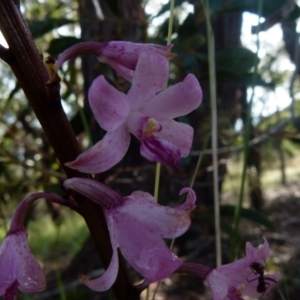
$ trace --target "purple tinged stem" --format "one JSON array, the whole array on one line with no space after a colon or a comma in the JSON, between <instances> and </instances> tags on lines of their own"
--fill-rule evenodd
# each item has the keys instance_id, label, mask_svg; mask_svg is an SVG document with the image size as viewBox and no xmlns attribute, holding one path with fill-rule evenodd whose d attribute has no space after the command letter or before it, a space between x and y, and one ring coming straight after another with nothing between
<instances>
[{"instance_id":1,"label":"purple tinged stem","mask_svg":"<svg viewBox=\"0 0 300 300\"><path fill-rule=\"evenodd\" d=\"M66 205L71 206L74 210L78 211L78 206L75 202L71 202L55 194L43 192L37 192L26 197L20 202L15 211L12 217L10 228L8 234L12 234L14 232L24 229L24 221L29 208L35 201L41 198L45 198L51 201L62 205Z\"/></svg>"},{"instance_id":2,"label":"purple tinged stem","mask_svg":"<svg viewBox=\"0 0 300 300\"><path fill-rule=\"evenodd\" d=\"M61 67L63 63L71 59L87 54L98 56L101 52L101 48L105 47L108 43L92 42L83 42L76 44L65 50L58 58L56 62L59 68Z\"/></svg>"},{"instance_id":3,"label":"purple tinged stem","mask_svg":"<svg viewBox=\"0 0 300 300\"><path fill-rule=\"evenodd\" d=\"M92 179L82 178L71 178L64 181L63 185L67 190L70 189L79 193L87 197L98 204L99 204L104 208L108 210L112 209L124 202L124 197L123 197L105 185Z\"/></svg>"},{"instance_id":4,"label":"purple tinged stem","mask_svg":"<svg viewBox=\"0 0 300 300\"><path fill-rule=\"evenodd\" d=\"M56 63L59 68L63 65L63 63L71 59L87 54L96 56L101 59L109 59L116 60L117 63L120 58L119 63L125 67L133 70L137 62L140 52L145 51L155 52L166 57L168 59L173 59L176 55L169 52L173 45L164 46L153 44L143 44L120 41L104 42L88 41L76 44L65 50L57 59Z\"/></svg>"},{"instance_id":5,"label":"purple tinged stem","mask_svg":"<svg viewBox=\"0 0 300 300\"><path fill-rule=\"evenodd\" d=\"M204 265L197 263L183 262L181 265L175 272L183 273L187 273L195 275L203 280L205 280L209 274L213 271L213 269L205 265Z\"/></svg>"}]
</instances>

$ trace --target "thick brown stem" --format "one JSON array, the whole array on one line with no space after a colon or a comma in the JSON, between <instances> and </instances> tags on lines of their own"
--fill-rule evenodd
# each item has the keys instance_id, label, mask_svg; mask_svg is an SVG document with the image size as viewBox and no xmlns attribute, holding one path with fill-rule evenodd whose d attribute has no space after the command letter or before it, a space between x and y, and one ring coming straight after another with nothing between
<instances>
[{"instance_id":1,"label":"thick brown stem","mask_svg":"<svg viewBox=\"0 0 300 300\"><path fill-rule=\"evenodd\" d=\"M36 47L27 25L15 4L13 0L0 0L0 28L9 46L9 53L1 47L0 56L5 62L9 64L15 75L42 126L44 131L68 177L85 177L87 176L64 166L64 163L75 159L80 154L81 150L79 145L67 118L62 108L59 90L60 88L59 83L55 83L50 85L45 85L50 78L41 56ZM86 222L101 258L104 265L108 267L112 254L106 223L101 208L94 203L80 196L76 195L74 197L80 207L80 211ZM120 264L119 273L115 284L113 288L117 299L139 299L138 292L131 286L127 276L126 269Z\"/></svg>"}]
</instances>

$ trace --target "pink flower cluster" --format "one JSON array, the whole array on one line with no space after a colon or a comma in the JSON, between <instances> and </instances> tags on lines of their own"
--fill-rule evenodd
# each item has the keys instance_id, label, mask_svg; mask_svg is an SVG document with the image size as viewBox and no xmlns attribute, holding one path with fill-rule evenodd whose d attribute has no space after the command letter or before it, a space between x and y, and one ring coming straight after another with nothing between
<instances>
[{"instance_id":1,"label":"pink flower cluster","mask_svg":"<svg viewBox=\"0 0 300 300\"><path fill-rule=\"evenodd\" d=\"M68 167L87 173L101 173L113 167L124 157L130 142L130 134L134 135L141 143L140 154L149 160L177 166L181 157L188 156L193 141L193 127L178 122L173 119L189 113L200 105L202 98L202 90L194 75L188 75L182 82L165 89L169 74L168 60L174 56L168 52L171 47L123 42L112 42L108 43L86 42L74 46L64 52L57 61L58 67L69 59L84 54L94 54L103 62L107 63L133 84L127 94L121 93L108 83L103 76L96 77L89 90L89 101L96 120L106 133L103 139L77 157L75 161L67 163ZM191 214L195 207L196 197L195 192L189 188L182 188L180 195L187 193L187 200L182 204L175 207L166 207L155 203L153 196L146 192L136 191L129 196L123 197L105 185L93 179L73 178L65 181L63 185L67 191L74 191L83 195L101 206L106 219L113 252L109 267L101 277L90 280L82 274L81 281L94 291L104 291L110 288L115 282L119 267L118 248L130 265L145 278L144 286L167 277L175 272L192 273L199 276L211 290L214 300L241 300L243 295L259 297L270 290L279 279L280 273L264 276L264 266L269 255L269 248L266 238L263 246L257 250L248 242L246 246L246 257L230 264L214 269L199 264L183 262L167 247L163 239L171 239L180 236L189 228L191 221ZM63 204L65 200L53 194L37 193L22 200L13 216L10 229L0 248L0 296L4 295L6 300L15 298L17 289L24 292L37 292L45 289L45 279L41 268L31 252L27 240L27 232L23 224L28 207L39 198L47 198L52 201Z\"/></svg>"}]
</instances>

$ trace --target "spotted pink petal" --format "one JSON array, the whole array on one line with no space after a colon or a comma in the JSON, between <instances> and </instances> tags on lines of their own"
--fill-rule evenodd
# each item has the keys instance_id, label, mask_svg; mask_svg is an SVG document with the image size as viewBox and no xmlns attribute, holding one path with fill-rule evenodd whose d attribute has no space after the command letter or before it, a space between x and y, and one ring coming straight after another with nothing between
<instances>
[{"instance_id":1,"label":"spotted pink petal","mask_svg":"<svg viewBox=\"0 0 300 300\"><path fill-rule=\"evenodd\" d=\"M253 262L258 262L264 264L265 264L270 254L270 250L269 245L265 237L263 237L264 241L264 243L259 249L255 249L251 243L247 242L246 247L246 253L247 257L251 257Z\"/></svg>"},{"instance_id":2,"label":"spotted pink petal","mask_svg":"<svg viewBox=\"0 0 300 300\"><path fill-rule=\"evenodd\" d=\"M157 281L168 276L176 270L180 266L181 262L178 258L166 245L161 235L160 235L153 231L153 227L138 219L134 218L121 210L117 209L107 214L111 214L114 220L116 238L122 253L131 266L145 278L151 281Z\"/></svg>"},{"instance_id":3,"label":"spotted pink petal","mask_svg":"<svg viewBox=\"0 0 300 300\"><path fill-rule=\"evenodd\" d=\"M262 259L265 263L267 258L266 255L269 254L269 246L267 241L264 237L265 243L260 249L256 249L249 243L247 243L246 248L247 256L237 261L220 267L210 272L206 273L205 270L206 270L205 266L195 263L183 263L178 270L179 271L187 272L195 275L201 278L206 277L204 282L211 290L214 300L243 300L243 294L252 297L261 298L266 293L270 291L278 281L280 278L280 272L270 275L264 272L263 283L259 273L253 270L253 262L263 263L252 259ZM264 287L260 285L264 283ZM264 268L264 263L261 267Z\"/></svg>"},{"instance_id":4,"label":"spotted pink petal","mask_svg":"<svg viewBox=\"0 0 300 300\"><path fill-rule=\"evenodd\" d=\"M133 219L133 218L150 227L152 231L165 238L175 238L181 235L189 228L191 221L191 214L195 206L196 197L195 192L191 189L187 188L182 190L180 194L189 193L187 201L180 205L173 207L162 206L154 202L154 198L148 193L138 191L134 192L131 196L127 197L125 203L118 208L118 212L124 214Z\"/></svg>"},{"instance_id":5,"label":"spotted pink petal","mask_svg":"<svg viewBox=\"0 0 300 300\"><path fill-rule=\"evenodd\" d=\"M115 237L114 228L114 224L111 218L109 216L107 219L110 236L113 252L112 258L109 266L105 272L101 277L92 280L88 280L86 276L82 275L80 277L81 281L91 289L99 292L108 290L113 284L115 282L118 272L119 264L117 247L118 245Z\"/></svg>"},{"instance_id":6,"label":"spotted pink petal","mask_svg":"<svg viewBox=\"0 0 300 300\"><path fill-rule=\"evenodd\" d=\"M230 276L233 274L238 274L238 275L246 268L248 269L250 265L252 262L252 260L247 257L238 260L232 263L226 264L219 267L217 269L219 273Z\"/></svg>"},{"instance_id":7,"label":"spotted pink petal","mask_svg":"<svg viewBox=\"0 0 300 300\"><path fill-rule=\"evenodd\" d=\"M98 52L98 57L106 59L109 59L132 70L134 70L137 64L139 57L142 52L153 53L163 56L168 60L174 58L175 56L174 54L169 52L173 45L160 45L145 43L144 44L140 43L135 43L123 41L113 41L106 43L106 46L101 48L101 51Z\"/></svg>"},{"instance_id":8,"label":"spotted pink petal","mask_svg":"<svg viewBox=\"0 0 300 300\"><path fill-rule=\"evenodd\" d=\"M197 79L192 73L186 76L183 82L174 85L166 89L160 93L150 101L146 103L141 107L140 112L146 115L153 116L159 121L169 120L177 117L185 115L196 109L201 103L203 95L202 94L202 90Z\"/></svg>"},{"instance_id":9,"label":"spotted pink petal","mask_svg":"<svg viewBox=\"0 0 300 300\"><path fill-rule=\"evenodd\" d=\"M27 239L27 233L25 229L13 233L9 233L4 239L0 248L0 296L4 294L7 288L11 287L11 286L16 280L18 284L18 289L24 292L38 292L44 290L46 285L42 269L32 254L29 247Z\"/></svg>"},{"instance_id":10,"label":"spotted pink petal","mask_svg":"<svg viewBox=\"0 0 300 300\"><path fill-rule=\"evenodd\" d=\"M97 142L94 146L88 149L80 155L79 155L75 161L69 162L64 165L74 169L87 173L100 173L106 171L118 163L124 156L129 146L130 140L130 135L124 125L120 127L113 131L107 132L101 141Z\"/></svg>"},{"instance_id":11,"label":"spotted pink petal","mask_svg":"<svg viewBox=\"0 0 300 300\"><path fill-rule=\"evenodd\" d=\"M141 140L140 152L142 156L151 161L155 162L159 162L175 166L178 166L180 161L180 154L181 156L180 150L177 146L171 143L170 141L162 139L153 135L151 135Z\"/></svg>"},{"instance_id":12,"label":"spotted pink petal","mask_svg":"<svg viewBox=\"0 0 300 300\"><path fill-rule=\"evenodd\" d=\"M130 109L127 96L125 94L118 91L105 80L104 76L98 76L93 82L89 90L89 102L95 118L100 126L107 131L114 131L125 122L129 114Z\"/></svg>"},{"instance_id":13,"label":"spotted pink petal","mask_svg":"<svg viewBox=\"0 0 300 300\"><path fill-rule=\"evenodd\" d=\"M180 194L189 193L189 197L187 201L177 207L171 208L166 208L155 203L152 196L150 194L137 191L130 196L120 200L120 196L116 196L116 200L111 199L112 205L103 205L102 197L109 199L113 197L115 192L109 192L106 186L92 179L73 178L68 180L64 183L64 187L80 192L103 207L112 241L113 249L119 247L124 256L132 267L142 275L150 282L159 280L168 276L176 270L181 265L181 261L172 252L165 244L163 237L176 237L184 232L190 224L190 214L193 209L196 198L195 193L189 188L182 189ZM96 289L97 284L92 288ZM94 190L92 186L96 186Z\"/></svg>"},{"instance_id":14,"label":"spotted pink petal","mask_svg":"<svg viewBox=\"0 0 300 300\"><path fill-rule=\"evenodd\" d=\"M225 300L228 293L228 279L224 275L220 273L216 270L213 270L207 277L204 282L211 290L213 297L214 300Z\"/></svg>"},{"instance_id":15,"label":"spotted pink petal","mask_svg":"<svg viewBox=\"0 0 300 300\"><path fill-rule=\"evenodd\" d=\"M244 273L244 279L242 284L243 288L243 294L247 295L251 297L260 298L263 294L256 291L259 283L258 278L259 276L254 274L251 270L251 273ZM264 293L268 293L276 284L280 279L280 272L278 272L274 274L269 274L265 273L264 276L264 281L268 284L266 285L267 289Z\"/></svg>"},{"instance_id":16,"label":"spotted pink petal","mask_svg":"<svg viewBox=\"0 0 300 300\"><path fill-rule=\"evenodd\" d=\"M162 90L167 82L169 75L169 67L168 62L165 57L152 53L144 53L143 51L140 55L133 78L132 86L127 95L128 95L129 101L132 107L132 110L136 110L150 101L158 92Z\"/></svg>"},{"instance_id":17,"label":"spotted pink petal","mask_svg":"<svg viewBox=\"0 0 300 300\"><path fill-rule=\"evenodd\" d=\"M189 154L192 146L194 129L189 125L184 123L177 122L173 120L169 120L164 122L161 123L162 129L160 132L154 133L154 136L159 137L159 138L167 141L174 145L179 149L180 153L180 157L187 157Z\"/></svg>"},{"instance_id":18,"label":"spotted pink petal","mask_svg":"<svg viewBox=\"0 0 300 300\"><path fill-rule=\"evenodd\" d=\"M132 82L133 78L134 70L132 69L127 68L116 62L112 59L102 59L101 61L106 63L112 67L118 74L130 82Z\"/></svg>"}]
</instances>

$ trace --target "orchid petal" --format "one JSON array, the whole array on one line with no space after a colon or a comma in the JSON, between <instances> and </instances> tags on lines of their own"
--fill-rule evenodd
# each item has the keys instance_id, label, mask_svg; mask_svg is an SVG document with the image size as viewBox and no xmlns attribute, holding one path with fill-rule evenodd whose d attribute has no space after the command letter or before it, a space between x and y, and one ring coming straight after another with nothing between
<instances>
[{"instance_id":1,"label":"orchid petal","mask_svg":"<svg viewBox=\"0 0 300 300\"><path fill-rule=\"evenodd\" d=\"M197 79L193 74L188 74L183 82L174 85L165 90L160 93L149 102L144 105L140 110L144 115L154 116L159 121L171 119L188 114L199 106L201 102L203 94L199 83Z\"/></svg>"},{"instance_id":2,"label":"orchid petal","mask_svg":"<svg viewBox=\"0 0 300 300\"><path fill-rule=\"evenodd\" d=\"M232 263L226 264L221 266L217 269L219 273L226 275L237 274L241 273L244 269L249 267L249 265L253 262L247 257L236 261Z\"/></svg>"},{"instance_id":3,"label":"orchid petal","mask_svg":"<svg viewBox=\"0 0 300 300\"><path fill-rule=\"evenodd\" d=\"M247 242L246 245L246 253L247 257L251 257L252 258L252 262L258 262L264 264L265 264L270 254L270 250L268 242L264 236L264 243L259 249L255 249L251 243Z\"/></svg>"},{"instance_id":4,"label":"orchid petal","mask_svg":"<svg viewBox=\"0 0 300 300\"><path fill-rule=\"evenodd\" d=\"M218 270L213 270L207 277L205 281L204 280L205 283L211 290L213 297L214 300L224 300L226 297L228 293L228 285L226 276L225 276L217 271Z\"/></svg>"},{"instance_id":5,"label":"orchid petal","mask_svg":"<svg viewBox=\"0 0 300 300\"><path fill-rule=\"evenodd\" d=\"M264 239L264 243L261 247L256 250L256 255L255 260L256 262L265 263L269 257L270 253L270 248L267 240L264 236L263 238Z\"/></svg>"},{"instance_id":6,"label":"orchid petal","mask_svg":"<svg viewBox=\"0 0 300 300\"><path fill-rule=\"evenodd\" d=\"M142 156L151 161L158 162L175 166L179 166L180 156L180 150L177 146L166 140L151 135L141 140L140 152Z\"/></svg>"},{"instance_id":7,"label":"orchid petal","mask_svg":"<svg viewBox=\"0 0 300 300\"><path fill-rule=\"evenodd\" d=\"M111 59L101 59L101 61L106 63L112 67L117 73L130 82L132 82L134 71L134 70L128 68L123 66L115 61Z\"/></svg>"},{"instance_id":8,"label":"orchid petal","mask_svg":"<svg viewBox=\"0 0 300 300\"><path fill-rule=\"evenodd\" d=\"M167 45L165 46L153 44L149 44L145 43L146 44L128 42L124 41L110 41L112 42L104 43L105 47L99 48L98 56L100 61L102 61L108 59L111 61L114 61L123 66L133 70L135 69L140 55L142 52L146 52L150 53L159 54L169 60L175 57L176 55L169 52L173 45Z\"/></svg>"},{"instance_id":9,"label":"orchid petal","mask_svg":"<svg viewBox=\"0 0 300 300\"><path fill-rule=\"evenodd\" d=\"M119 162L124 156L129 146L130 140L130 135L124 126L120 126L119 128L114 131L108 132L105 135L102 140L97 143L92 147L88 149L84 152L78 156L76 160L71 162L66 163L65 165L71 168L87 173L98 173L103 172L109 169Z\"/></svg>"},{"instance_id":10,"label":"orchid petal","mask_svg":"<svg viewBox=\"0 0 300 300\"><path fill-rule=\"evenodd\" d=\"M36 292L44 290L46 285L44 276L40 266L32 254L29 247L27 239L27 234L26 230L21 230L17 232L8 234L4 239L1 246L0 251L0 295L3 295L5 291L13 282L17 280L19 290L26 292Z\"/></svg>"},{"instance_id":11,"label":"orchid petal","mask_svg":"<svg viewBox=\"0 0 300 300\"><path fill-rule=\"evenodd\" d=\"M116 238L119 244L120 249L125 258L134 269L147 279L151 281L157 281L168 276L176 270L180 266L181 262L178 258L166 245L162 238L156 233L152 231L152 227L147 225L142 221L140 221L124 212L117 209L113 212L113 216L115 225Z\"/></svg>"},{"instance_id":12,"label":"orchid petal","mask_svg":"<svg viewBox=\"0 0 300 300\"><path fill-rule=\"evenodd\" d=\"M103 206L112 243L113 249L118 247L133 268L150 281L156 281L166 277L172 273L181 265L181 261L172 252L165 244L163 237L176 237L185 232L190 224L190 213L194 209L196 198L195 194L192 189L186 188L181 190L180 194L188 192L190 197L186 202L174 208L165 208L155 203L153 198L150 194L139 191L134 192L131 196L124 198L112 191L104 185L91 179L74 178L65 181L64 186L65 188L74 190L88 197ZM100 288L103 288L101 278L90 288L97 289L100 281ZM98 198L104 197L105 204ZM82 279L87 283L89 282L86 278ZM107 202L112 202L112 205L107 205Z\"/></svg>"},{"instance_id":13,"label":"orchid petal","mask_svg":"<svg viewBox=\"0 0 300 300\"><path fill-rule=\"evenodd\" d=\"M256 275L252 272L252 275L244 279L243 284L244 288L242 293L251 297L261 297L262 293L257 292L258 280L258 276ZM280 273L278 272L275 274L270 275L268 274L264 274L264 281L269 284L267 286L266 284L267 290L263 293L266 293L270 291L280 279Z\"/></svg>"},{"instance_id":14,"label":"orchid petal","mask_svg":"<svg viewBox=\"0 0 300 300\"><path fill-rule=\"evenodd\" d=\"M143 199L143 201L151 204L156 203L156 201L155 199L150 193L138 190L133 192L132 193L129 197L124 198L126 199L127 202L129 198L130 199L134 199L138 201L140 201L140 199Z\"/></svg>"},{"instance_id":15,"label":"orchid petal","mask_svg":"<svg viewBox=\"0 0 300 300\"><path fill-rule=\"evenodd\" d=\"M161 123L162 130L158 132L154 132L153 136L165 141L179 149L180 157L184 157L188 156L192 145L194 129L190 125L183 123L177 122L173 120L169 120ZM143 126L149 118L139 112L135 112L130 114L129 118L127 119L126 124L128 131L130 132L138 138L141 139L143 144ZM151 160L156 162L156 157ZM174 159L178 159L176 155ZM149 138L150 136L144 138L145 139ZM150 160L150 158L146 157Z\"/></svg>"},{"instance_id":16,"label":"orchid petal","mask_svg":"<svg viewBox=\"0 0 300 300\"><path fill-rule=\"evenodd\" d=\"M89 90L89 102L95 118L100 126L107 131L113 131L126 121L129 114L130 109L127 96L117 90L105 80L104 76L98 76L93 82Z\"/></svg>"},{"instance_id":17,"label":"orchid petal","mask_svg":"<svg viewBox=\"0 0 300 300\"><path fill-rule=\"evenodd\" d=\"M171 143L171 144L176 146L179 149L181 158L182 157L187 157L189 154L192 146L194 129L189 125L184 123L177 122L173 120L169 120L161 123L162 129L160 132L154 133L154 136L156 136Z\"/></svg>"},{"instance_id":18,"label":"orchid petal","mask_svg":"<svg viewBox=\"0 0 300 300\"><path fill-rule=\"evenodd\" d=\"M265 255L269 254L269 246L267 241L264 237L265 242L263 246L257 250L249 243L247 243L246 248L247 256L244 258L232 263L225 265L219 267L207 275L204 282L211 290L214 300L243 300L242 295L245 295L253 297L261 297L271 289L278 281L280 277L280 273L278 273L271 275L263 273L264 271L264 265L256 267L263 268L257 271L254 267L253 263L256 262L260 264L266 261L268 257ZM186 271L193 273L203 279L203 272L202 274L203 265L184 263L178 270ZM259 259L260 261L254 260Z\"/></svg>"},{"instance_id":19,"label":"orchid petal","mask_svg":"<svg viewBox=\"0 0 300 300\"><path fill-rule=\"evenodd\" d=\"M253 261L255 254L256 250L253 245L249 242L247 242L246 245L245 250L246 248L246 255L247 257L251 257Z\"/></svg>"},{"instance_id":20,"label":"orchid petal","mask_svg":"<svg viewBox=\"0 0 300 300\"><path fill-rule=\"evenodd\" d=\"M184 203L176 207L168 207L159 205L154 202L154 198L149 194L145 192L137 191L125 199L125 203L117 209L118 212L136 220L151 229L152 232L165 238L175 238L183 234L189 228L191 221L191 213L195 207L196 196L192 189L186 188L181 191L189 193L189 199Z\"/></svg>"},{"instance_id":21,"label":"orchid petal","mask_svg":"<svg viewBox=\"0 0 300 300\"><path fill-rule=\"evenodd\" d=\"M143 127L149 118L149 117L142 114L138 111L134 111L132 112L131 112L127 120L126 121L126 126L129 132L131 133L139 139L141 139L143 134Z\"/></svg>"},{"instance_id":22,"label":"orchid petal","mask_svg":"<svg viewBox=\"0 0 300 300\"><path fill-rule=\"evenodd\" d=\"M133 77L132 86L127 95L128 95L129 101L132 106L132 108L137 109L143 105L151 100L158 92L162 90L166 83L168 79L169 75L169 67L167 59L163 56L151 53L141 52Z\"/></svg>"},{"instance_id":23,"label":"orchid petal","mask_svg":"<svg viewBox=\"0 0 300 300\"><path fill-rule=\"evenodd\" d=\"M80 276L81 281L91 289L99 292L108 290L113 284L115 282L118 272L119 262L118 258L117 243L115 237L114 229L113 227L114 225L111 217L108 217L107 220L110 236L113 252L111 261L108 268L102 276L96 279L90 280L89 280L83 275Z\"/></svg>"}]
</instances>

